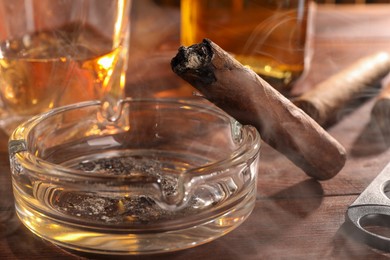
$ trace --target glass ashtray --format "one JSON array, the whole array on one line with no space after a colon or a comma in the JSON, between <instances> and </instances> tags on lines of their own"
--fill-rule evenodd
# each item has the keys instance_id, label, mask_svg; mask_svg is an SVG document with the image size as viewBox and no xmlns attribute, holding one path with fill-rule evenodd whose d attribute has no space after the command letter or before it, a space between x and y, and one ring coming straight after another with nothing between
<instances>
[{"instance_id":1,"label":"glass ashtray","mask_svg":"<svg viewBox=\"0 0 390 260\"><path fill-rule=\"evenodd\" d=\"M179 250L205 243L224 235L238 226L249 216L255 204L260 142L259 133L252 126L243 126L220 110L202 103L188 100L126 99L120 103L117 118L107 121L103 115L100 101L90 101L59 108L37 116L19 126L10 137L9 149L16 210L21 221L35 234L60 246L80 251L107 254L147 254Z\"/></svg>"}]
</instances>

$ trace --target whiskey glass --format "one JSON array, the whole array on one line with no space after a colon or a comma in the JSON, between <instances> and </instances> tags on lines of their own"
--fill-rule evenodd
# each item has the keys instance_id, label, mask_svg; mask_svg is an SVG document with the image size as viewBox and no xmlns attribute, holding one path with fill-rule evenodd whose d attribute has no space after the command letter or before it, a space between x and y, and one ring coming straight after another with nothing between
<instances>
[{"instance_id":1,"label":"whiskey glass","mask_svg":"<svg viewBox=\"0 0 390 260\"><path fill-rule=\"evenodd\" d=\"M2 0L0 4L0 127L8 134L21 122L32 116L56 107L78 102L97 99L109 102L118 98L122 97L127 59L129 31L129 18L130 0L14 0L10 1Z\"/></svg>"},{"instance_id":2,"label":"whiskey glass","mask_svg":"<svg viewBox=\"0 0 390 260\"><path fill-rule=\"evenodd\" d=\"M209 38L231 54L239 61L253 70L267 81L275 88L287 96L293 85L303 73L309 62L307 38L308 28L310 0L294 0L288 1L278 0L272 1L262 0L181 0L181 44L188 46L200 42L205 38Z\"/></svg>"},{"instance_id":3,"label":"whiskey glass","mask_svg":"<svg viewBox=\"0 0 390 260\"><path fill-rule=\"evenodd\" d=\"M66 248L88 252L104 254L147 254L180 250L206 243L226 234L240 225L250 214L255 205L260 143L260 136L254 127L241 125L219 109L195 100L151 99L133 99L127 98L119 103L120 112L116 120L108 120L102 115L101 101L88 101L57 108L32 118L15 129L8 142L17 215L27 228L42 238Z\"/></svg>"}]
</instances>

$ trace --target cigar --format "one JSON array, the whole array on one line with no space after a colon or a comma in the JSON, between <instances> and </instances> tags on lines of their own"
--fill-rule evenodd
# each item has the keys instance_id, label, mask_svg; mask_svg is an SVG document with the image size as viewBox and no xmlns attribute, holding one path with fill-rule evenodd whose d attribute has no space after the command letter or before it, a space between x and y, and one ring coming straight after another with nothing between
<instances>
[{"instance_id":1,"label":"cigar","mask_svg":"<svg viewBox=\"0 0 390 260\"><path fill-rule=\"evenodd\" d=\"M171 64L173 71L196 88L207 99L226 112L242 124L253 125L259 132L263 140L278 151L282 153L307 174L315 179L322 180L330 179L338 173L344 165L346 160L346 153L344 147L339 143L311 118L251 70L241 64L225 51L210 40L206 39L201 43L179 49L177 55L172 59Z\"/></svg>"},{"instance_id":2,"label":"cigar","mask_svg":"<svg viewBox=\"0 0 390 260\"><path fill-rule=\"evenodd\" d=\"M371 111L371 115L373 121L374 120L379 128L386 143L390 144L390 81L384 84L384 86L376 98L374 105Z\"/></svg>"},{"instance_id":3,"label":"cigar","mask_svg":"<svg viewBox=\"0 0 390 260\"><path fill-rule=\"evenodd\" d=\"M319 84L311 90L305 93L301 96L293 100L294 104L303 110L322 126L327 126L337 121L338 112L343 110L353 99L366 90L378 84L381 79L389 73L390 69L390 55L384 52L380 52L363 58L359 60L333 76Z\"/></svg>"}]
</instances>

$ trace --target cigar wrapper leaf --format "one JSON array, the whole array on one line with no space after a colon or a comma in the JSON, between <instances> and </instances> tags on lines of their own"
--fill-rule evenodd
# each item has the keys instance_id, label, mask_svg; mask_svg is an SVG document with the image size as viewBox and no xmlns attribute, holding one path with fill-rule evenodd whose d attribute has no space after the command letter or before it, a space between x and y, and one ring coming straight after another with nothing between
<instances>
[{"instance_id":1,"label":"cigar wrapper leaf","mask_svg":"<svg viewBox=\"0 0 390 260\"><path fill-rule=\"evenodd\" d=\"M340 144L310 117L251 70L245 67L212 41L205 39L202 43L180 48L177 54L172 60L171 65L174 72L192 85L203 94L205 98L219 107L242 124L247 124L256 127L264 141L283 154L299 167L308 175L319 180L325 180L334 177L344 166L346 159L346 153L344 147Z\"/></svg>"},{"instance_id":2,"label":"cigar wrapper leaf","mask_svg":"<svg viewBox=\"0 0 390 260\"><path fill-rule=\"evenodd\" d=\"M379 52L360 59L351 65L339 72L335 74L328 79L320 83L311 90L305 93L301 96L293 100L293 103L304 111L322 126L327 126L337 121L338 113L343 110L346 106L351 101L366 90L378 84L382 78L388 74L390 70L390 55L385 52Z\"/></svg>"}]
</instances>

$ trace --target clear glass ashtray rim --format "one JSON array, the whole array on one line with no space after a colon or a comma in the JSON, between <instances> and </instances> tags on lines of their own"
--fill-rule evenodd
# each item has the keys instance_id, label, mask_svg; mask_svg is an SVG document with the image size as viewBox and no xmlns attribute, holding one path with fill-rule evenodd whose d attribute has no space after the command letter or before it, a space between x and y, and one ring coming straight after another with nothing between
<instances>
[{"instance_id":1,"label":"clear glass ashtray rim","mask_svg":"<svg viewBox=\"0 0 390 260\"><path fill-rule=\"evenodd\" d=\"M101 181L106 181L108 180L117 181L119 177L108 174L85 172L49 162L30 153L27 146L30 132L40 123L49 117L58 114L63 113L67 111L80 109L91 106L101 106L102 102L98 100L93 100L73 104L53 109L49 111L35 116L21 124L14 130L9 139L9 150L10 156L17 156L19 163L32 172L38 173L47 176L51 176L56 178L61 177L80 179L85 179ZM214 161L205 165L187 170L180 175L184 176L206 176L210 174L215 175L216 172L221 175L225 170L242 164L246 164L256 158L260 150L261 138L258 132L253 126L247 125L240 125L235 119L231 117L219 108L190 99L158 98L126 98L118 102L123 104L131 102L144 102L168 104L187 109L198 109L204 112L210 113L230 121L231 127L239 127L241 140L239 146L227 157L220 160ZM123 182L127 179L123 176L119 179Z\"/></svg>"}]
</instances>

